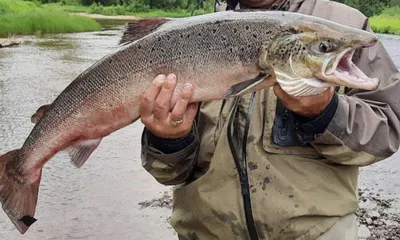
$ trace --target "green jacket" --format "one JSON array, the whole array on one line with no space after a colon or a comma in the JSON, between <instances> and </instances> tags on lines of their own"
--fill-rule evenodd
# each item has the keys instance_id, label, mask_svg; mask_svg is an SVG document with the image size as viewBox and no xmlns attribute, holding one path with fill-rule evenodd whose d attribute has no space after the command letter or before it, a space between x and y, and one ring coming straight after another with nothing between
<instances>
[{"instance_id":1,"label":"green jacket","mask_svg":"<svg viewBox=\"0 0 400 240\"><path fill-rule=\"evenodd\" d=\"M160 150L153 141L148 141L151 135L145 130L143 136L142 162L144 167L158 182L168 185L175 185L174 194L173 210L170 222L177 232L180 239L251 239L249 233L254 228L259 239L315 239L331 228L340 217L355 211L358 205L358 167L374 163L390 156L397 151L400 143L400 74L380 42L376 46L362 50L354 57L354 61L368 76L377 76L382 80L378 91L366 92L351 90L334 96L335 110L321 133L315 134L315 129L321 124L318 118L308 122L296 120L290 112L282 107L271 88L256 92L246 143L248 193L240 178L244 172L237 169L243 163L241 147L246 128L247 116L251 94L238 98L224 101L202 102L196 122L191 135L186 137L187 147L172 153ZM317 16L357 28L369 30L367 18L358 11L339 3L322 0L291 0L289 11ZM233 141L233 152L228 140L228 129L230 125ZM252 218L249 225L248 214L246 219L245 211L250 212ZM248 198L251 205L251 209L243 196L243 192ZM295 136L299 141L292 141L286 136ZM234 115L234 121L229 125L230 115ZM235 162L232 152L240 158Z\"/></svg>"}]
</instances>

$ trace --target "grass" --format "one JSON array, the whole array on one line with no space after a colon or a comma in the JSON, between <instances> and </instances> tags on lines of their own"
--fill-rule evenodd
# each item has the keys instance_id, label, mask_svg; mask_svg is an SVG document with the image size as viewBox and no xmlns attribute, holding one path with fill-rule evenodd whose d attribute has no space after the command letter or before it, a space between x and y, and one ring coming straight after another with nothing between
<instances>
[{"instance_id":1,"label":"grass","mask_svg":"<svg viewBox=\"0 0 400 240\"><path fill-rule=\"evenodd\" d=\"M24 35L35 34L39 35L43 34L79 32L100 30L101 28L100 24L91 18L71 15L67 13L59 11L47 11L31 2L15 0L0 0L0 37L6 37L10 35Z\"/></svg>"},{"instance_id":2,"label":"grass","mask_svg":"<svg viewBox=\"0 0 400 240\"><path fill-rule=\"evenodd\" d=\"M35 11L39 10L39 7L33 3L31 2L20 1L12 0L0 0L0 15L8 13L12 13L29 12Z\"/></svg>"},{"instance_id":3,"label":"grass","mask_svg":"<svg viewBox=\"0 0 400 240\"><path fill-rule=\"evenodd\" d=\"M134 16L146 18L155 17L167 17L176 18L183 17L187 17L191 15L191 12L186 10L176 11L169 11L157 10L153 10L155 11L145 12L139 12L134 14ZM200 10L196 10L193 15L200 15L208 13L210 13L211 12L201 9Z\"/></svg>"},{"instance_id":4,"label":"grass","mask_svg":"<svg viewBox=\"0 0 400 240\"><path fill-rule=\"evenodd\" d=\"M400 6L395 7L389 8L388 8L382 11L380 15L381 16L396 18L400 18Z\"/></svg>"},{"instance_id":5,"label":"grass","mask_svg":"<svg viewBox=\"0 0 400 240\"><path fill-rule=\"evenodd\" d=\"M90 6L64 5L59 3L53 3L51 4L46 4L42 5L43 8L54 11L55 10L67 12L82 12L94 14L99 14L112 16L119 15L133 15L133 16L146 18L151 17L171 17L173 18L186 17L191 15L191 11L186 9L162 10L149 9L139 10L132 6L103 6L94 4ZM379 33L400 34L400 7L392 7L384 10L381 15L370 18L371 27L375 32ZM209 13L213 11L211 4L204 9L195 10L194 15L199 15Z\"/></svg>"},{"instance_id":6,"label":"grass","mask_svg":"<svg viewBox=\"0 0 400 240\"><path fill-rule=\"evenodd\" d=\"M396 34L400 35L400 18L397 19L393 18L388 18L380 16L378 16L370 18L371 27L374 32L379 33L392 34Z\"/></svg>"},{"instance_id":7,"label":"grass","mask_svg":"<svg viewBox=\"0 0 400 240\"><path fill-rule=\"evenodd\" d=\"M87 6L73 5L63 5L59 3L48 3L50 4L45 4L41 5L41 8L48 11L61 11L74 13L83 12L87 12L88 8Z\"/></svg>"},{"instance_id":8,"label":"grass","mask_svg":"<svg viewBox=\"0 0 400 240\"><path fill-rule=\"evenodd\" d=\"M117 15L132 15L138 17L170 17L174 18L191 16L191 10L185 9L164 10L144 9L137 9L134 5L128 6L103 6L94 4L90 6L70 5L66 5L59 3L54 3L39 5L29 1L13 0L0 0L0 37L4 37L10 35L42 34L53 33L64 33L100 30L101 26L94 20L83 16L69 15L69 13L76 13L81 12L114 16ZM370 17L371 28L377 33L400 34L400 6L386 9L378 16ZM212 12L212 5L208 6L204 9L195 10L194 15L199 15Z\"/></svg>"},{"instance_id":9,"label":"grass","mask_svg":"<svg viewBox=\"0 0 400 240\"><path fill-rule=\"evenodd\" d=\"M9 35L23 35L34 34L38 35L56 33L64 33L79 32L101 30L101 25L94 20L86 17L69 15L61 12L42 12L24 13L16 13L0 15L0 37L6 37Z\"/></svg>"},{"instance_id":10,"label":"grass","mask_svg":"<svg viewBox=\"0 0 400 240\"><path fill-rule=\"evenodd\" d=\"M94 4L90 6L65 5L58 3L52 3L48 4L43 4L41 8L53 11L55 10L74 13L83 12L93 14L98 14L110 16L123 15L129 15L146 18L147 17L171 17L173 18L186 17L191 15L191 10L185 9L162 10L158 9L149 9L139 10L132 6L124 6L120 5L116 6L106 6L98 5ZM213 8L208 6L206 9L199 9L194 11L194 15L199 15L212 12Z\"/></svg>"},{"instance_id":11,"label":"grass","mask_svg":"<svg viewBox=\"0 0 400 240\"><path fill-rule=\"evenodd\" d=\"M394 7L383 10L382 12L379 16L375 16L371 18L370 17L370 22L372 30L375 32L379 33L394 34L399 34L400 36L400 7Z\"/></svg>"}]
</instances>

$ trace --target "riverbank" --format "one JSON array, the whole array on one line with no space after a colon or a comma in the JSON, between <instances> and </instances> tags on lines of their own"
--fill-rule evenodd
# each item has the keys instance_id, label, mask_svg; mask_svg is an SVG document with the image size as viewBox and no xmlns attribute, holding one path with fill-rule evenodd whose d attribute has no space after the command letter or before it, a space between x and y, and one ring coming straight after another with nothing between
<instances>
[{"instance_id":1,"label":"riverbank","mask_svg":"<svg viewBox=\"0 0 400 240\"><path fill-rule=\"evenodd\" d=\"M105 6L94 4L90 6L66 5L59 3L42 4L37 5L31 2L16 0L0 0L0 37L7 37L11 35L37 35L57 33L67 33L91 31L96 31L102 29L97 20L131 20L139 18L160 17L178 18L191 16L194 7L186 9L161 10L159 9L138 9L133 6ZM370 18L370 24L372 29L377 33L400 34L400 6L382 11L381 15ZM209 4L204 8L193 11L193 15L199 15L213 12L213 7Z\"/></svg>"},{"instance_id":2,"label":"riverbank","mask_svg":"<svg viewBox=\"0 0 400 240\"><path fill-rule=\"evenodd\" d=\"M105 6L93 4L89 6L64 5L59 3L50 3L41 5L42 8L51 11L61 11L71 13L81 13L101 15L106 16L110 16L110 19L120 18L124 16L135 17L139 18L162 17L178 18L191 16L193 8L183 9L174 9L170 10L154 9L136 9L130 6L123 6L119 5L115 6ZM213 12L213 7L209 6L203 9L197 9L193 11L193 15L200 15Z\"/></svg>"},{"instance_id":3,"label":"riverbank","mask_svg":"<svg viewBox=\"0 0 400 240\"><path fill-rule=\"evenodd\" d=\"M382 12L379 16L375 16L371 18L370 19L370 25L374 32L378 33L393 34L400 35L400 5L399 7L395 7L386 9L382 11Z\"/></svg>"},{"instance_id":4,"label":"riverbank","mask_svg":"<svg viewBox=\"0 0 400 240\"><path fill-rule=\"evenodd\" d=\"M101 29L101 25L92 18L80 16L76 16L60 12L35 12L31 13L19 13L0 15L0 37L6 37L10 35L36 35L60 33L68 33L92 31L96 31Z\"/></svg>"},{"instance_id":5,"label":"riverbank","mask_svg":"<svg viewBox=\"0 0 400 240\"><path fill-rule=\"evenodd\" d=\"M90 6L66 5L59 3L41 4L19 0L0 0L0 38L3 38L15 35L38 35L60 33L71 33L97 31L103 28L97 20L99 19L106 20L130 20L139 18L154 17L166 17L177 18L191 16L191 10L185 9L162 10L156 9L145 9L141 11L137 11L131 6L109 6L105 7L101 5L94 4ZM194 15L204 14L211 11L210 5L207 9L199 9L193 12Z\"/></svg>"},{"instance_id":6,"label":"riverbank","mask_svg":"<svg viewBox=\"0 0 400 240\"><path fill-rule=\"evenodd\" d=\"M102 29L99 23L93 19L88 17L72 15L62 11L48 11L38 6L31 2L27 2L18 0L0 0L0 37L7 37L11 35L37 35L59 33L68 33L92 31L96 31Z\"/></svg>"},{"instance_id":7,"label":"riverbank","mask_svg":"<svg viewBox=\"0 0 400 240\"><path fill-rule=\"evenodd\" d=\"M70 14L75 15L87 17L95 19L104 20L136 20L140 18L135 16L121 15L117 15L113 16L98 14L93 14L82 12L80 13L72 13Z\"/></svg>"},{"instance_id":8,"label":"riverbank","mask_svg":"<svg viewBox=\"0 0 400 240\"><path fill-rule=\"evenodd\" d=\"M191 15L191 11L187 9L177 9L169 11L159 10L136 11L126 6L103 6L95 4L91 6L79 6L63 5L59 3L42 4L43 9L62 11L89 17L96 19L104 19L127 20L140 18L159 17L169 17L174 18L187 17ZM400 7L395 7L384 10L379 16L370 17L370 25L374 32L378 33L395 34L400 35ZM200 9L193 12L193 15L199 15L212 12L212 8L209 7L205 9Z\"/></svg>"},{"instance_id":9,"label":"riverbank","mask_svg":"<svg viewBox=\"0 0 400 240\"><path fill-rule=\"evenodd\" d=\"M371 27L374 32L378 33L391 34L400 35L400 18L389 18L381 16L377 16L379 17L374 17L370 19Z\"/></svg>"}]
</instances>

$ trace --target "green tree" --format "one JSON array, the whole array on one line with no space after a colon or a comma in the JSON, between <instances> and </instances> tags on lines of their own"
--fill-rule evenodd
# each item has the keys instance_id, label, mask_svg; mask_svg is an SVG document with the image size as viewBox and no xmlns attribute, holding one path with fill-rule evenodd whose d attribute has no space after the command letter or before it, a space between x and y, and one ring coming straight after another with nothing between
<instances>
[{"instance_id":1,"label":"green tree","mask_svg":"<svg viewBox=\"0 0 400 240\"><path fill-rule=\"evenodd\" d=\"M340 2L357 9L362 12L362 13L368 17L372 17L371 16L380 14L383 9L390 6L391 2L396 1L400 1L398 0L336 0L334 1Z\"/></svg>"},{"instance_id":2,"label":"green tree","mask_svg":"<svg viewBox=\"0 0 400 240\"><path fill-rule=\"evenodd\" d=\"M94 2L94 0L82 0L82 5L87 6L89 6L93 4Z\"/></svg>"}]
</instances>

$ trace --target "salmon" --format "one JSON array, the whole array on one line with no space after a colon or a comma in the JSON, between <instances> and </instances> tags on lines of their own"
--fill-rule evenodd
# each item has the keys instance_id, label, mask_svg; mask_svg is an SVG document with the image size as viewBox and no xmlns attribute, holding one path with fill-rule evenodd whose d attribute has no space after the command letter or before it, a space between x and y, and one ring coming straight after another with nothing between
<instances>
[{"instance_id":1,"label":"salmon","mask_svg":"<svg viewBox=\"0 0 400 240\"><path fill-rule=\"evenodd\" d=\"M376 36L368 32L348 27L314 17L295 13L279 12L245 12L222 12L174 20L158 18L134 21L129 23L122 39L120 49L100 60L77 77L51 104L43 106L32 116L32 121L36 124L20 149L13 150L0 157L0 201L5 212L22 235L36 221L35 214L42 169L44 164L60 151L67 151L72 162L78 168L83 165L104 137L134 122L140 118L139 108L141 95L158 74L176 73L177 78L177 87L172 100L175 101L184 83L191 83L196 90L190 102L208 101L238 96L279 84L286 93L296 96L305 96L319 93L332 86L344 86L369 90L375 90L379 84L379 79L367 76L350 61L357 48L373 46L377 41Z\"/></svg>"}]
</instances>

